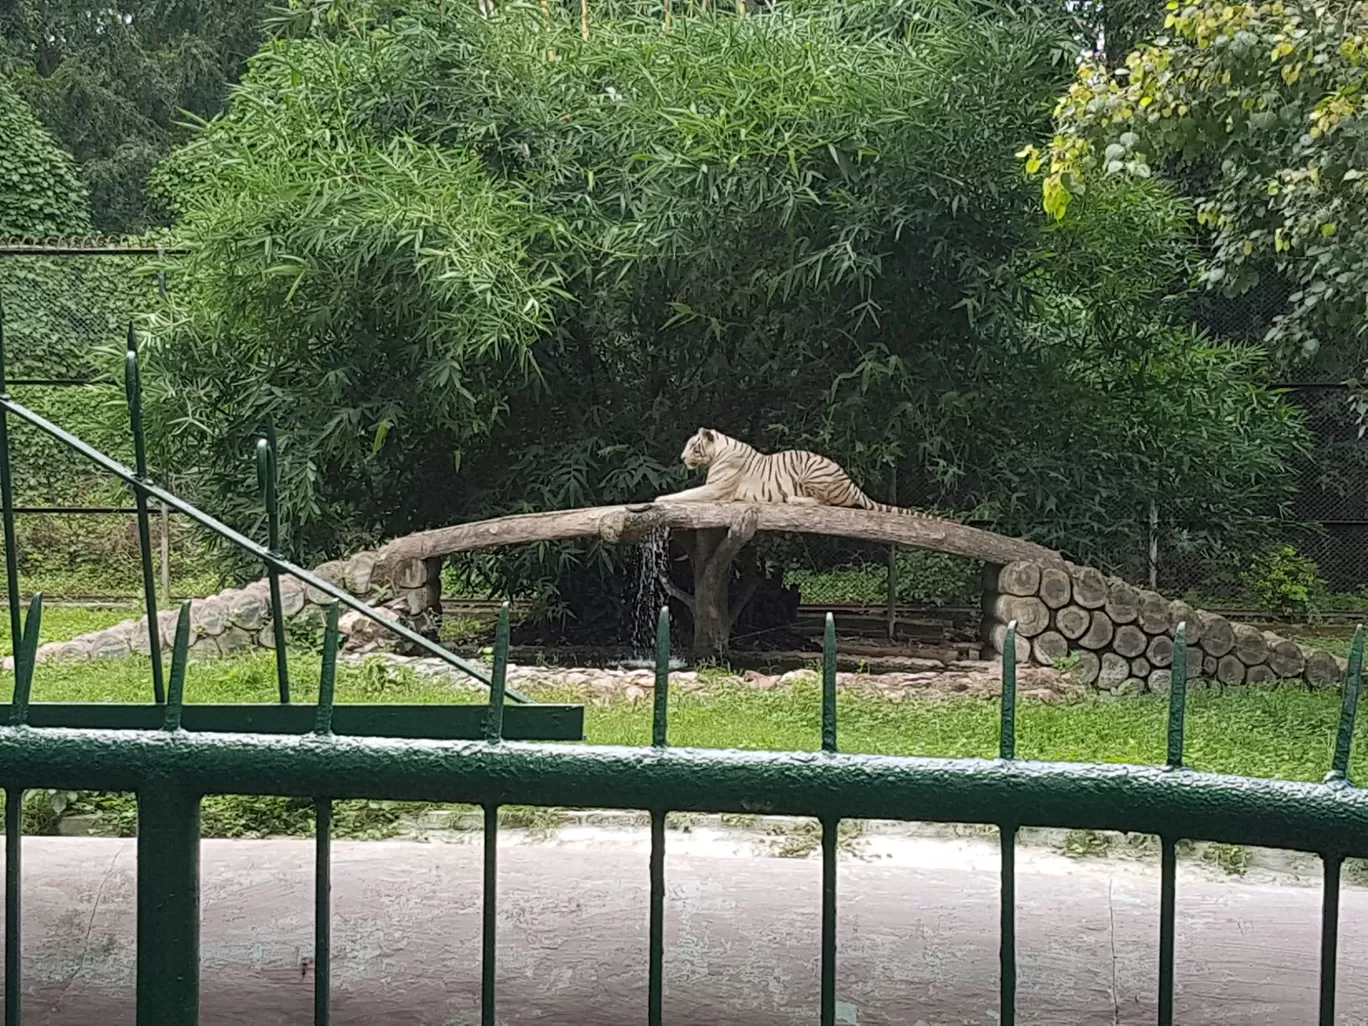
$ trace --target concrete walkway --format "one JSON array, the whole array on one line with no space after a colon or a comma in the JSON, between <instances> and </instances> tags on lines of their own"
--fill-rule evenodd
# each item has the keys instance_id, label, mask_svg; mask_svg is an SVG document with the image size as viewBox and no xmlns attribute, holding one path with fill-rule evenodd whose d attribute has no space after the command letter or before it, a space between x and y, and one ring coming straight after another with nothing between
<instances>
[{"instance_id":1,"label":"concrete walkway","mask_svg":"<svg viewBox=\"0 0 1368 1026\"><path fill-rule=\"evenodd\" d=\"M338 1026L454 1026L477 1023L480 964L480 852L478 844L364 842L334 844L334 1023ZM509 1025L636 1026L645 1022L648 875L643 847L510 845L500 853L499 1021ZM997 876L972 858L958 864L943 857L879 862L843 858L840 873L840 1020L860 1026L986 1026L997 1022ZM819 861L676 853L667 860L665 1021L670 1026L783 1026L818 1022ZM1038 1026L1137 1026L1155 1023L1157 880L1152 868L1130 862L1070 861L1067 873L1024 861L1019 876L1020 1023ZM131 840L35 838L24 841L25 1025L77 1026L133 1024L135 843ZM203 845L202 1022L208 1026L293 1026L312 1022L312 843L297 841L208 841ZM1184 872L1180 877L1177 1021L1185 1026L1292 1026L1316 1023L1319 888L1215 880ZM1368 891L1352 887L1343 895L1338 1026L1368 1026Z\"/></svg>"}]
</instances>

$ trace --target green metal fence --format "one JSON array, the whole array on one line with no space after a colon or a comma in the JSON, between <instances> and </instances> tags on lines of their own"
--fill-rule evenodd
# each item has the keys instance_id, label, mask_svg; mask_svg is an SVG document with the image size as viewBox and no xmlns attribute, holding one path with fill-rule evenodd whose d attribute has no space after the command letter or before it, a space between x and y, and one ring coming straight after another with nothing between
<instances>
[{"instance_id":1,"label":"green metal fence","mask_svg":"<svg viewBox=\"0 0 1368 1026\"><path fill-rule=\"evenodd\" d=\"M11 519L5 422L11 414L58 436L146 496L157 497L255 553L275 571L293 573L337 599L328 615L319 698L312 708L290 705L283 675L280 706L200 707L184 704L190 605L181 606L165 693L151 707L47 706L30 702L43 612L39 595L20 625L17 580L10 565L9 588L16 646L14 696L0 718L0 782L6 789L5 1023L21 1023L20 845L22 793L32 787L132 791L139 801L136 1006L139 1026L187 1026L198 1021L200 803L205 794L303 795L316 801L315 1023L329 1022L331 802L351 798L474 803L485 809L481 1024L494 1026L496 1005L498 809L507 804L647 810L651 817L648 996L641 1018L651 1026L664 1023L665 818L668 812L761 813L816 818L822 827L820 1024L834 1026L836 1009L837 836L843 818L996 824L1001 836L1000 1023L1016 1023L1015 845L1019 828L1036 826L1152 833L1161 839L1158 1021L1173 1024L1176 850L1180 838L1316 852L1324 864L1319 1023L1334 1024L1340 875L1345 858L1368 857L1368 794L1346 779L1361 687L1364 637L1356 634L1345 681L1341 716L1329 772L1320 785L1201 773L1183 766L1187 680L1185 626L1177 629L1170 696L1167 759L1163 766L1047 763L1016 759L1016 668L1010 636L1003 661L999 758L956 760L843 754L838 748L835 622L827 616L823 652L821 752L811 753L706 750L670 747L667 726L670 623L665 609L658 618L652 744L648 749L547 743L581 738L582 709L507 703L508 610L501 611L492 668L464 667L490 685L488 705L444 708L379 707L389 719L378 726L347 706L334 706L339 606L375 612L150 484L144 466L129 472L14 402L3 391L3 352L0 338L0 490L4 492L7 541ZM136 417L136 354L129 348L130 394ZM272 470L267 438L264 481Z\"/></svg>"}]
</instances>

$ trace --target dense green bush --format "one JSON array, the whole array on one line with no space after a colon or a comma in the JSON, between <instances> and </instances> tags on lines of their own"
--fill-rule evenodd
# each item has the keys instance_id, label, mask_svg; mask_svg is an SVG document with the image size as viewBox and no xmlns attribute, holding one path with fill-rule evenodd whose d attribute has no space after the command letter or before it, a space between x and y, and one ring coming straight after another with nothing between
<instances>
[{"instance_id":1,"label":"dense green bush","mask_svg":"<svg viewBox=\"0 0 1368 1026\"><path fill-rule=\"evenodd\" d=\"M1028 5L912 2L895 6L801 0L763 17L682 13L663 36L655 4L596 19L588 41L565 11L511 3L486 20L471 5L350 3L298 3L236 91L230 111L158 168L156 183L193 251L149 349L149 411L177 462L196 467L196 497L251 530L259 521L248 452L268 419L278 424L290 548L305 558L328 556L379 536L501 512L646 498L682 483L679 445L701 423L769 448L811 446L841 459L872 493L893 463L912 502L980 510L1003 530L1032 534L1081 556L1139 536L1148 500L1162 494L1217 532L1257 534L1290 490L1280 467L1302 438L1296 418L1261 386L1257 357L1208 343L1166 312L1186 288L1193 260L1185 207L1152 183L1099 186L1064 225L1049 229L1012 154L1045 131L1077 42L1062 11ZM608 547L544 547L482 568L495 591L542 590L612 563Z\"/></svg>"}]
</instances>

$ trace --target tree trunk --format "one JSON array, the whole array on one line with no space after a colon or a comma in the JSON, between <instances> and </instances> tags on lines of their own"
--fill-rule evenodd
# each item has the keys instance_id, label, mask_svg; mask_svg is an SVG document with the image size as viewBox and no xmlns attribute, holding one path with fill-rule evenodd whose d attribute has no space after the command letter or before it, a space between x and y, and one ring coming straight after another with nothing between
<instances>
[{"instance_id":1,"label":"tree trunk","mask_svg":"<svg viewBox=\"0 0 1368 1026\"><path fill-rule=\"evenodd\" d=\"M1067 640L1060 634L1054 631L1047 631L1032 639L1032 653L1034 661L1044 666L1051 666L1068 655L1069 648Z\"/></svg>"},{"instance_id":2,"label":"tree trunk","mask_svg":"<svg viewBox=\"0 0 1368 1026\"><path fill-rule=\"evenodd\" d=\"M693 531L691 540L684 542L693 569L694 589L692 600L693 626L693 656L696 661L711 659L725 659L729 651L729 640L734 617L730 607L729 594L732 564L739 552L755 536L758 517L753 507L744 507L739 517L727 528L703 528Z\"/></svg>"},{"instance_id":3,"label":"tree trunk","mask_svg":"<svg viewBox=\"0 0 1368 1026\"><path fill-rule=\"evenodd\" d=\"M1087 609L1099 609L1105 604L1108 590L1108 582L1101 572L1092 567L1080 567L1073 570L1073 602Z\"/></svg>"},{"instance_id":4,"label":"tree trunk","mask_svg":"<svg viewBox=\"0 0 1368 1026\"><path fill-rule=\"evenodd\" d=\"M1238 624L1234 626L1235 654L1247 666L1252 666L1264 663L1268 655L1268 646L1261 632L1256 628L1247 624Z\"/></svg>"},{"instance_id":5,"label":"tree trunk","mask_svg":"<svg viewBox=\"0 0 1368 1026\"><path fill-rule=\"evenodd\" d=\"M1027 638L1037 636L1049 626L1049 611L1041 600L1033 596L1021 596L1004 594L997 597L994 603L994 618L1004 624L1013 620L1017 620L1017 633Z\"/></svg>"},{"instance_id":6,"label":"tree trunk","mask_svg":"<svg viewBox=\"0 0 1368 1026\"><path fill-rule=\"evenodd\" d=\"M1135 658L1143 654L1150 639L1145 634L1139 627L1133 624L1127 623L1117 628L1112 643L1114 651L1127 658Z\"/></svg>"},{"instance_id":7,"label":"tree trunk","mask_svg":"<svg viewBox=\"0 0 1368 1026\"><path fill-rule=\"evenodd\" d=\"M1066 639L1075 640L1081 637L1087 631L1090 619L1090 615L1088 611L1078 606L1066 605L1055 613L1053 618L1056 630Z\"/></svg>"},{"instance_id":8,"label":"tree trunk","mask_svg":"<svg viewBox=\"0 0 1368 1026\"><path fill-rule=\"evenodd\" d=\"M1088 629L1079 640L1079 644L1088 649L1099 650L1108 646L1112 640L1114 631L1110 619L1101 610L1093 610Z\"/></svg>"},{"instance_id":9,"label":"tree trunk","mask_svg":"<svg viewBox=\"0 0 1368 1026\"><path fill-rule=\"evenodd\" d=\"M1046 568L1041 571L1039 591L1040 597L1047 607L1051 609L1058 609L1068 604L1072 596L1072 582L1067 572L1057 568Z\"/></svg>"},{"instance_id":10,"label":"tree trunk","mask_svg":"<svg viewBox=\"0 0 1368 1026\"><path fill-rule=\"evenodd\" d=\"M1139 596L1136 590L1122 581L1116 580L1109 583L1107 596L1103 609L1115 625L1128 624L1136 620L1139 612Z\"/></svg>"},{"instance_id":11,"label":"tree trunk","mask_svg":"<svg viewBox=\"0 0 1368 1026\"><path fill-rule=\"evenodd\" d=\"M998 574L997 590L1004 595L1023 596L1033 596L1037 594L1041 579L1041 569L1038 563L1026 561L1016 561L1002 567Z\"/></svg>"}]
</instances>

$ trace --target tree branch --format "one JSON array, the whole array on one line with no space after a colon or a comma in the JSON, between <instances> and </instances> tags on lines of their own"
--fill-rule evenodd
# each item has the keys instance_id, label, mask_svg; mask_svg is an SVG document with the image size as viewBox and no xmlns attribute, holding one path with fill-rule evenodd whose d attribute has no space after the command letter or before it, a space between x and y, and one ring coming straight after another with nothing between
<instances>
[{"instance_id":1,"label":"tree branch","mask_svg":"<svg viewBox=\"0 0 1368 1026\"><path fill-rule=\"evenodd\" d=\"M681 589L668 579L663 580L663 586L668 595L681 602L692 613L695 608L695 604L694 597Z\"/></svg>"}]
</instances>

